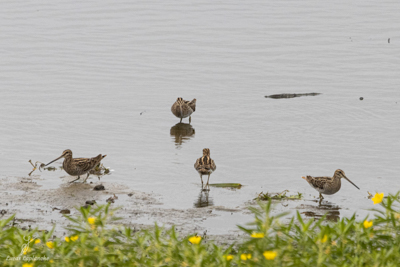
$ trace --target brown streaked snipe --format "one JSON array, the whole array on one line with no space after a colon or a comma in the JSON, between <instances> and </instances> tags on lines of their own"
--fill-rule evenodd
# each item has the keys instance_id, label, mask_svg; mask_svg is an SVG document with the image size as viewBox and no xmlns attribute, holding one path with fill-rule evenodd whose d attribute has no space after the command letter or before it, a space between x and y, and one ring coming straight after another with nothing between
<instances>
[{"instance_id":1,"label":"brown streaked snipe","mask_svg":"<svg viewBox=\"0 0 400 267\"><path fill-rule=\"evenodd\" d=\"M61 158L64 158L63 165L63 169L70 175L74 176L78 176L78 178L70 182L71 183L81 178L79 176L87 173L87 178L83 181L85 182L89 176L92 169L100 163L100 161L107 155L103 155L99 154L98 156L91 158L73 158L72 155L72 151L68 149L64 150L61 156L57 158L45 165L46 166Z\"/></svg>"},{"instance_id":2,"label":"brown streaked snipe","mask_svg":"<svg viewBox=\"0 0 400 267\"><path fill-rule=\"evenodd\" d=\"M189 101L183 100L180 96L173 105L172 104L171 110L173 114L177 117L181 119L180 122L182 122L182 119L188 117L189 117L189 123L191 123L191 115L194 111L195 113L196 103L196 99L191 100L193 101Z\"/></svg>"},{"instance_id":3,"label":"brown streaked snipe","mask_svg":"<svg viewBox=\"0 0 400 267\"><path fill-rule=\"evenodd\" d=\"M216 166L215 161L211 159L210 154L210 149L204 147L203 151L203 155L201 158L197 159L194 165L194 167L199 174L201 179L202 185L202 189L203 187L203 183L202 176L204 175L208 175L208 179L207 182L206 187L209 186L209 180L211 173L215 171L216 170Z\"/></svg>"},{"instance_id":4,"label":"brown streaked snipe","mask_svg":"<svg viewBox=\"0 0 400 267\"><path fill-rule=\"evenodd\" d=\"M318 191L320 195L320 200L324 199L323 198L322 194L330 195L334 194L340 190L341 186L341 178L344 178L357 188L361 189L357 186L347 178L343 170L339 169L337 169L332 177L324 176L326 177L315 177L309 176L303 177L305 176L301 177L306 180L310 185L312 187Z\"/></svg>"}]
</instances>

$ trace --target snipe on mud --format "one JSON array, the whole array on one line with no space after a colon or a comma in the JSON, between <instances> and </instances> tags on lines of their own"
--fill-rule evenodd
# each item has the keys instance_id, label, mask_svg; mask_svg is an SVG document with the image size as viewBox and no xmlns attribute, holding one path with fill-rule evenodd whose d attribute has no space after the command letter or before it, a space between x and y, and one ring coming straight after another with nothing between
<instances>
[{"instance_id":1,"label":"snipe on mud","mask_svg":"<svg viewBox=\"0 0 400 267\"><path fill-rule=\"evenodd\" d=\"M189 117L189 123L191 123L191 115L194 111L195 113L196 103L196 99L191 100L193 101L189 101L183 100L180 96L173 105L172 104L171 110L173 114L177 117L181 119L180 122L182 122L182 119L188 117Z\"/></svg>"},{"instance_id":2,"label":"snipe on mud","mask_svg":"<svg viewBox=\"0 0 400 267\"><path fill-rule=\"evenodd\" d=\"M107 155L103 155L99 154L98 156L91 158L73 158L72 155L72 151L68 149L64 150L61 156L57 158L45 165L46 166L56 161L61 158L64 158L63 165L63 169L70 175L74 176L78 176L78 178L70 182L71 183L80 179L80 175L86 174L87 172L87 176L84 182L86 181L90 174L90 171L100 163L100 161Z\"/></svg>"},{"instance_id":3,"label":"snipe on mud","mask_svg":"<svg viewBox=\"0 0 400 267\"><path fill-rule=\"evenodd\" d=\"M208 175L208 179L207 181L206 188L209 187L209 180L211 173L215 171L216 170L216 166L215 161L211 159L210 154L210 149L204 147L203 151L203 155L202 157L197 159L194 165L194 167L196 170L200 175L201 180L202 184L202 189L203 187L203 183L202 176L204 175Z\"/></svg>"},{"instance_id":4,"label":"snipe on mud","mask_svg":"<svg viewBox=\"0 0 400 267\"><path fill-rule=\"evenodd\" d=\"M343 170L339 169L337 169L334 174L333 177L323 176L325 177L315 177L309 176L303 177L305 176L301 177L306 180L310 185L312 187L318 191L320 196L320 202L323 198L322 194L330 195L334 194L340 190L341 186L341 178L344 178L357 188L361 189L357 186L347 178Z\"/></svg>"}]
</instances>

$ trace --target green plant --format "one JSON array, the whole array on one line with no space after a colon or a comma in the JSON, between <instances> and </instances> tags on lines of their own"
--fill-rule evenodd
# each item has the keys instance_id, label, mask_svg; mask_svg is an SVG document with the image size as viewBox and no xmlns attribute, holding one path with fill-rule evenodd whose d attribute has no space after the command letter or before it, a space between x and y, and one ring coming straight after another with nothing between
<instances>
[{"instance_id":1,"label":"green plant","mask_svg":"<svg viewBox=\"0 0 400 267\"><path fill-rule=\"evenodd\" d=\"M248 236L247 240L226 248L216 245L211 242L206 243L198 236L179 237L174 228L166 229L156 226L150 230L135 231L129 227L115 226L117 209L110 209L109 205L97 206L86 209L81 208L78 216L66 216L71 222L68 236L53 239L53 229L47 233L36 230L25 231L11 225L14 216L0 221L0 259L4 266L21 266L25 267L50 266L397 266L400 258L400 216L399 193L383 199L383 194L374 196L373 203L380 203L380 208L374 210L375 218L356 221L355 216L344 218L334 223L327 223L324 219L304 221L299 213L285 224L281 220L287 213L271 216L272 202L259 203L259 207L251 207L255 220L246 227L240 227ZM35 257L42 260L32 261Z\"/></svg>"}]
</instances>

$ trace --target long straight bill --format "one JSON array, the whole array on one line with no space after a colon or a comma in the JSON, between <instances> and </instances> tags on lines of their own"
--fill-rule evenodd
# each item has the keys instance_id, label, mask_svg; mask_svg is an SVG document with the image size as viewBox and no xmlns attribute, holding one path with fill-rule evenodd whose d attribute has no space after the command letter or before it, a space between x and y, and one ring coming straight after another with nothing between
<instances>
[{"instance_id":1,"label":"long straight bill","mask_svg":"<svg viewBox=\"0 0 400 267\"><path fill-rule=\"evenodd\" d=\"M361 189L357 186L351 181L346 177L343 177L347 180L353 185L360 190Z\"/></svg>"},{"instance_id":2,"label":"long straight bill","mask_svg":"<svg viewBox=\"0 0 400 267\"><path fill-rule=\"evenodd\" d=\"M52 163L58 160L64 156L65 155L61 155L61 156L57 158L45 165L46 166L47 166Z\"/></svg>"}]
</instances>

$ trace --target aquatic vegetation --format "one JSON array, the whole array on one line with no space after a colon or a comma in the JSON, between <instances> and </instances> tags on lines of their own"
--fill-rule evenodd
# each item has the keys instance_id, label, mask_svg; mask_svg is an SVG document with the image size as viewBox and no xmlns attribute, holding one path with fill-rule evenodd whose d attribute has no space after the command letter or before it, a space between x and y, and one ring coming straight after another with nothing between
<instances>
[{"instance_id":1,"label":"aquatic vegetation","mask_svg":"<svg viewBox=\"0 0 400 267\"><path fill-rule=\"evenodd\" d=\"M239 226L247 238L243 241L228 247L219 246L197 234L180 237L173 227L166 229L155 226L150 230L137 230L115 224L119 220L114 216L118 209L111 209L109 205L94 205L87 208L80 208L74 216L64 215L70 222L67 236L54 237L54 229L48 232L35 230L24 230L12 225L14 215L0 221L0 260L4 266L397 266L400 255L400 202L399 193L384 198L379 195L381 201L372 218L358 221L355 215L349 218L343 218L336 222L327 223L324 217L316 221L313 219L305 221L299 213L288 222L283 223L281 219L289 213L271 215L272 201L259 202L259 206L249 208L254 215L254 220L245 227Z\"/></svg>"},{"instance_id":2,"label":"aquatic vegetation","mask_svg":"<svg viewBox=\"0 0 400 267\"><path fill-rule=\"evenodd\" d=\"M41 163L41 165L39 167L39 171L41 167L45 165L44 164L40 162L38 161L34 162L36 163L34 165L31 160L27 161L32 165L33 168L32 171L27 175L31 176L32 173L38 168L37 165L39 163Z\"/></svg>"},{"instance_id":3,"label":"aquatic vegetation","mask_svg":"<svg viewBox=\"0 0 400 267\"><path fill-rule=\"evenodd\" d=\"M297 195L285 195L290 191L286 190L282 191L284 192L278 193L273 195L272 193L265 193L261 192L254 200L260 200L264 201L275 200L299 200L303 198L303 194L299 192L298 191Z\"/></svg>"},{"instance_id":4,"label":"aquatic vegetation","mask_svg":"<svg viewBox=\"0 0 400 267\"><path fill-rule=\"evenodd\" d=\"M108 174L110 174L110 169L104 166L103 163L100 163L94 167L90 172L90 174L99 175L97 176L102 176Z\"/></svg>"},{"instance_id":5,"label":"aquatic vegetation","mask_svg":"<svg viewBox=\"0 0 400 267\"><path fill-rule=\"evenodd\" d=\"M322 94L320 93L306 93L290 94L285 93L281 94L277 94L266 96L264 97L266 98L281 99L288 98L292 98L306 96L316 96Z\"/></svg>"},{"instance_id":6,"label":"aquatic vegetation","mask_svg":"<svg viewBox=\"0 0 400 267\"><path fill-rule=\"evenodd\" d=\"M239 183L216 183L212 184L209 184L209 186L214 187L232 188L240 189L243 186Z\"/></svg>"}]
</instances>

